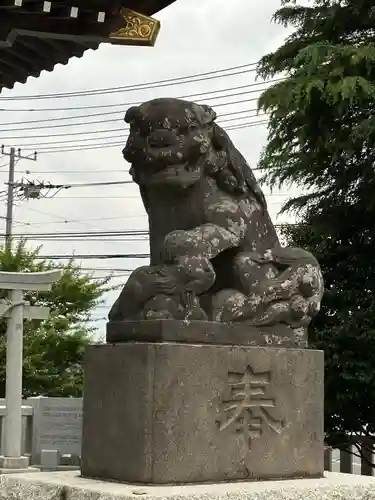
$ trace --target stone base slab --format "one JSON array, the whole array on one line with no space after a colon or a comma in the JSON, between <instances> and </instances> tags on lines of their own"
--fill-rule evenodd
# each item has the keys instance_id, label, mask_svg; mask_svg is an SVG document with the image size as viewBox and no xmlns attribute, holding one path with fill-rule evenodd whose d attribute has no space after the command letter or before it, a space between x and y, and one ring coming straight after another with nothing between
<instances>
[{"instance_id":1,"label":"stone base slab","mask_svg":"<svg viewBox=\"0 0 375 500\"><path fill-rule=\"evenodd\" d=\"M0 468L0 475L7 474L19 474L40 472L40 470L39 468L31 467L27 467L29 468L21 469L6 469Z\"/></svg>"},{"instance_id":2,"label":"stone base slab","mask_svg":"<svg viewBox=\"0 0 375 500\"><path fill-rule=\"evenodd\" d=\"M63 498L69 500L133 500L138 497L144 497L148 500L159 500L163 499L180 500L375 500L375 478L370 477L335 473L325 473L325 478L259 482L222 483L218 484L173 486L141 486L98 481L81 478L78 472L47 472L49 473L21 474L0 476L0 500L47 500Z\"/></svg>"},{"instance_id":3,"label":"stone base slab","mask_svg":"<svg viewBox=\"0 0 375 500\"><path fill-rule=\"evenodd\" d=\"M309 477L322 477L324 468L323 419L323 352L310 350L236 346L194 345L171 343L124 343L120 344L90 346L86 352L81 470L84 477L127 482L166 484Z\"/></svg>"},{"instance_id":4,"label":"stone base slab","mask_svg":"<svg viewBox=\"0 0 375 500\"><path fill-rule=\"evenodd\" d=\"M282 324L270 327L254 327L245 323L229 324L206 321L154 320L142 321L113 321L107 323L106 343L139 342L169 342L234 345L259 346L269 346L293 348L305 348L307 344L307 328L294 329Z\"/></svg>"},{"instance_id":5,"label":"stone base slab","mask_svg":"<svg viewBox=\"0 0 375 500\"><path fill-rule=\"evenodd\" d=\"M14 470L27 469L29 466L29 457L25 456L17 457L12 457L0 456L0 469L9 470Z\"/></svg>"}]
</instances>

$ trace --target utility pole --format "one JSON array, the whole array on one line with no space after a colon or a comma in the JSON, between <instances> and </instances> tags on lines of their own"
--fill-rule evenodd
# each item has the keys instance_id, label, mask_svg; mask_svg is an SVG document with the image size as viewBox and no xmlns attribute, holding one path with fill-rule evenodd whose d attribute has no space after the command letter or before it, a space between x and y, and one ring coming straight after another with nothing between
<instances>
[{"instance_id":1,"label":"utility pole","mask_svg":"<svg viewBox=\"0 0 375 500\"><path fill-rule=\"evenodd\" d=\"M18 161L22 159L36 161L37 159L37 154L38 153L34 152L33 156L21 156L21 149L16 150L14 147L11 147L9 152L5 152L5 148L2 144L1 149L2 155L9 156L9 164L8 183L7 200L6 221L5 240L5 244L6 248L10 248L11 246L12 229L13 219L14 193L14 178L16 159Z\"/></svg>"}]
</instances>

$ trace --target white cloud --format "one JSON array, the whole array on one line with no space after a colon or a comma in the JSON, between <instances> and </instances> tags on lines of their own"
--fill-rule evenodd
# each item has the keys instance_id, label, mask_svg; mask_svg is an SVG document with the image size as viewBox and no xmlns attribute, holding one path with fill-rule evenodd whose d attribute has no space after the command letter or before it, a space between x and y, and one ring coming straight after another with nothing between
<instances>
[{"instance_id":1,"label":"white cloud","mask_svg":"<svg viewBox=\"0 0 375 500\"><path fill-rule=\"evenodd\" d=\"M30 78L25 85L17 84L13 90L3 92L0 97L14 97L129 85L188 75L255 62L264 54L278 47L288 33L285 29L270 22L271 16L280 5L280 0L269 0L260 2L237 0L178 0L158 15L163 25L155 48L125 47L103 45L96 51L87 51L82 59L73 58L66 66L58 65L52 73L43 72L39 79ZM72 107L71 111L33 111L1 112L0 142L6 145L35 144L35 149L42 149L45 143L69 141L92 137L98 139L81 144L103 143L110 134L116 137L110 141L125 141L126 131L110 132L115 129L126 129L122 119L128 103L143 101L158 96L181 96L254 83L255 72L230 77L159 88L79 98L12 101L2 101L0 107L18 109ZM40 232L147 229L147 219L135 185L77 188L64 191L51 199L16 202L14 233ZM29 178L49 181L55 184L128 180L128 165L123 161L120 146L110 149L40 155L37 163L21 160L17 166L17 179L21 178L26 170L31 170ZM50 241L43 243L43 254L100 253L106 254L148 252L147 241L108 241L104 240L95 242ZM119 121L79 127L73 123L84 120L67 121L64 128L40 129L21 131L22 125L5 128L4 123L90 114L104 110L74 110L78 106L122 104L122 106L105 110L118 112L102 119L118 119ZM230 132L232 139L252 166L256 165L267 134L265 125ZM141 264L140 260L85 260L84 267L133 268ZM206 99L219 113L255 108L256 102L247 102L221 107L229 98ZM268 198L271 213L274 220L284 197L276 195ZM0 168L0 182L6 182L6 168ZM255 95L244 95L230 100L245 100ZM82 134L96 130L108 131L96 135ZM100 308L96 316L105 316L108 310ZM58 133L77 134L60 137L50 136ZM125 280L123 276L113 281L119 283ZM13 132L3 132L10 128L18 128ZM107 298L109 305L116 294ZM1 158L0 165L6 161ZM33 139L32 135L41 137Z\"/></svg>"}]
</instances>

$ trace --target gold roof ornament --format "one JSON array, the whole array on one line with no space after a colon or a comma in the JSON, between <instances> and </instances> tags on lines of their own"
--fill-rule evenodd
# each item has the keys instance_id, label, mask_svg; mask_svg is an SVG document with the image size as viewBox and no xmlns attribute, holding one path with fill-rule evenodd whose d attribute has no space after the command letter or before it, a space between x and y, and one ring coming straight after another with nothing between
<instances>
[{"instance_id":1,"label":"gold roof ornament","mask_svg":"<svg viewBox=\"0 0 375 500\"><path fill-rule=\"evenodd\" d=\"M109 34L109 42L112 44L154 46L155 43L160 30L160 21L148 16L139 13L127 8L122 8L120 13L124 21L124 27L120 28L116 31Z\"/></svg>"}]
</instances>

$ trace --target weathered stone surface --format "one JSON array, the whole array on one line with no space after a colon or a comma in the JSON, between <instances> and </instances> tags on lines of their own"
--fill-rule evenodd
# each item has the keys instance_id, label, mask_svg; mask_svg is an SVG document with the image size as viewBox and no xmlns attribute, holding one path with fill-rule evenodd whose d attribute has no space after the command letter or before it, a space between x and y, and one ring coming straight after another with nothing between
<instances>
[{"instance_id":1,"label":"weathered stone surface","mask_svg":"<svg viewBox=\"0 0 375 500\"><path fill-rule=\"evenodd\" d=\"M200 485L168 486L148 486L142 487L132 484L128 485L108 482L94 481L80 477L78 472L50 472L31 474L15 474L11 476L0 476L0 500L53 500L58 499L75 500L133 500L137 497L145 497L149 500L163 499L180 500L375 500L375 478L363 476L330 473L326 473L324 478L318 479L272 481L253 483L228 483Z\"/></svg>"},{"instance_id":2,"label":"weathered stone surface","mask_svg":"<svg viewBox=\"0 0 375 500\"><path fill-rule=\"evenodd\" d=\"M224 130L215 123L216 113L208 106L181 100L164 98L150 101L128 110L124 120L130 124L130 132L123 156L132 164L130 172L138 185L149 218L151 265L139 268L132 273L109 314L109 321L170 319L181 320L208 320L226 323L246 322L256 326L272 326L277 329L282 323L294 328L305 328L319 309L323 290L323 281L319 265L312 255L301 249L281 247L267 210L265 198L246 160L235 147Z\"/></svg>"},{"instance_id":3,"label":"weathered stone surface","mask_svg":"<svg viewBox=\"0 0 375 500\"><path fill-rule=\"evenodd\" d=\"M81 453L82 415L82 398L38 397L31 397L26 402L33 407L32 434L33 435L31 464L41 464L41 454L42 450L50 450L59 452L59 454L71 454L79 457Z\"/></svg>"},{"instance_id":4,"label":"weathered stone surface","mask_svg":"<svg viewBox=\"0 0 375 500\"><path fill-rule=\"evenodd\" d=\"M92 346L87 351L85 366L84 413L82 447L82 472L84 476L111 480L146 483L178 483L306 477L317 477L323 475L323 353L311 350L209 345L190 345L174 343L124 343Z\"/></svg>"},{"instance_id":5,"label":"weathered stone surface","mask_svg":"<svg viewBox=\"0 0 375 500\"><path fill-rule=\"evenodd\" d=\"M16 457L12 457L0 456L0 469L7 469L14 470L27 469L29 466L29 457L25 456Z\"/></svg>"},{"instance_id":6,"label":"weathered stone surface","mask_svg":"<svg viewBox=\"0 0 375 500\"><path fill-rule=\"evenodd\" d=\"M303 348L307 346L307 333L304 328L293 329L286 325L281 325L276 329L272 327L261 327L257 328L250 325L246 327L243 323L239 324L229 324L205 321L173 320L151 320L147 321L130 321L108 322L107 327L106 343L117 343L134 341L159 342L173 342L207 344L250 345L257 346L294 347Z\"/></svg>"}]
</instances>

